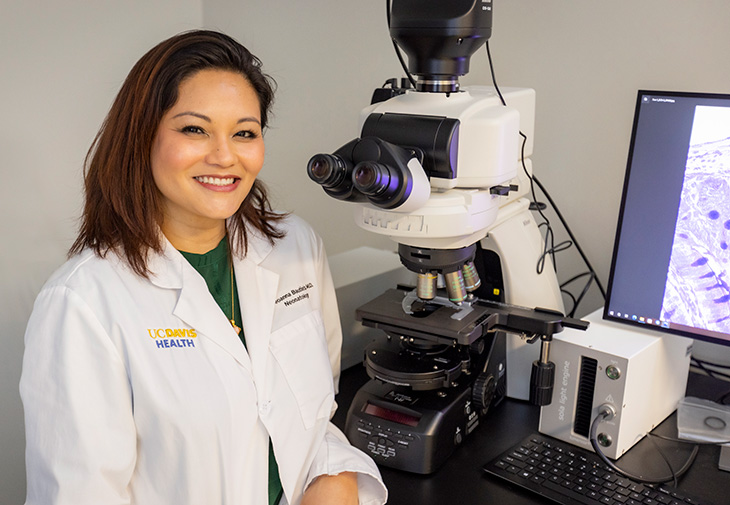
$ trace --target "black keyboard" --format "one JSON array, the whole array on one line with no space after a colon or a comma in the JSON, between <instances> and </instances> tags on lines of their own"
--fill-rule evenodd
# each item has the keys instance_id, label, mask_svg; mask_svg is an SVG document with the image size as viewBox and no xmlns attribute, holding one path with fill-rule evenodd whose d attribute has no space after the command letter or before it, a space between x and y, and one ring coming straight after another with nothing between
<instances>
[{"instance_id":1,"label":"black keyboard","mask_svg":"<svg viewBox=\"0 0 730 505\"><path fill-rule=\"evenodd\" d=\"M639 483L615 473L594 453L559 440L536 433L531 435L484 466L486 472L563 505L714 505L708 501L699 499L670 486L663 485L653 486Z\"/></svg>"}]
</instances>

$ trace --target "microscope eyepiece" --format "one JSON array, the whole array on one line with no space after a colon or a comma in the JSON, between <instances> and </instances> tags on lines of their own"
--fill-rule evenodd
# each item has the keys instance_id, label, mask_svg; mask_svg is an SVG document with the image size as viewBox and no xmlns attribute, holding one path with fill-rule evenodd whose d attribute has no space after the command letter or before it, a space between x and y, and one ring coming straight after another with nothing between
<instances>
[{"instance_id":1,"label":"microscope eyepiece","mask_svg":"<svg viewBox=\"0 0 730 505\"><path fill-rule=\"evenodd\" d=\"M315 182L320 185L329 196L344 201L365 201L365 196L358 192L353 190L352 172L353 164L351 153L352 147L358 142L354 140L342 147L333 154L320 153L313 156L307 164L307 175Z\"/></svg>"},{"instance_id":2,"label":"microscope eyepiece","mask_svg":"<svg viewBox=\"0 0 730 505\"><path fill-rule=\"evenodd\" d=\"M353 179L357 188L362 191L370 192L372 187L376 184L379 178L377 163L363 162L356 166L353 175Z\"/></svg>"},{"instance_id":3,"label":"microscope eyepiece","mask_svg":"<svg viewBox=\"0 0 730 505\"><path fill-rule=\"evenodd\" d=\"M397 174L394 178L390 168L386 165L371 161L365 161L356 165L353 172L353 182L356 189L367 196L381 196L386 197L389 191L397 193L400 185L397 180L392 180L397 178Z\"/></svg>"},{"instance_id":4,"label":"microscope eyepiece","mask_svg":"<svg viewBox=\"0 0 730 505\"><path fill-rule=\"evenodd\" d=\"M347 163L339 156L331 154L316 154L309 160L307 168L307 173L311 179L326 188L333 188L337 186L347 179L348 173Z\"/></svg>"}]
</instances>

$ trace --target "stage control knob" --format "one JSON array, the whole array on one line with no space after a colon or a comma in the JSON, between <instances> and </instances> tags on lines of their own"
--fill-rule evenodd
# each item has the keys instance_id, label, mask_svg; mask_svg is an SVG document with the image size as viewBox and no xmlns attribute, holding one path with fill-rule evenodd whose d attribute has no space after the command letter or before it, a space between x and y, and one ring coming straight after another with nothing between
<instances>
[{"instance_id":1,"label":"stage control knob","mask_svg":"<svg viewBox=\"0 0 730 505\"><path fill-rule=\"evenodd\" d=\"M480 373L474 383L472 389L472 400L477 411L481 415L485 415L494 397L496 389L496 382L492 374L484 373Z\"/></svg>"}]
</instances>

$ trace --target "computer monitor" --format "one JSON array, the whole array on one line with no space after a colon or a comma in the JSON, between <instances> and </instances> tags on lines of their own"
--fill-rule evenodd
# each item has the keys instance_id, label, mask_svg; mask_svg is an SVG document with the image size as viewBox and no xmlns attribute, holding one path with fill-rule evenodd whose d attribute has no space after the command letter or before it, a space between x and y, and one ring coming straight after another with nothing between
<instances>
[{"instance_id":1,"label":"computer monitor","mask_svg":"<svg viewBox=\"0 0 730 505\"><path fill-rule=\"evenodd\" d=\"M638 91L634 121L603 319L620 321L730 346L730 94Z\"/></svg>"}]
</instances>

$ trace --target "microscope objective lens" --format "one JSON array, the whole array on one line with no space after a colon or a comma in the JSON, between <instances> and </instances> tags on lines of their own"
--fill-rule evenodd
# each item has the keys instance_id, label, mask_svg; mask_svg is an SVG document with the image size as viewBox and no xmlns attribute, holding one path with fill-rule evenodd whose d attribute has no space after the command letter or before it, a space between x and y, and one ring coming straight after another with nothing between
<instances>
[{"instance_id":1,"label":"microscope objective lens","mask_svg":"<svg viewBox=\"0 0 730 505\"><path fill-rule=\"evenodd\" d=\"M466 290L463 275L461 269L453 272L445 273L444 278L449 299L452 303L460 303L466 299Z\"/></svg>"},{"instance_id":2,"label":"microscope objective lens","mask_svg":"<svg viewBox=\"0 0 730 505\"><path fill-rule=\"evenodd\" d=\"M437 274L432 272L422 273L418 273L417 286L417 297L423 300L431 300L436 296L437 280Z\"/></svg>"},{"instance_id":3,"label":"microscope objective lens","mask_svg":"<svg viewBox=\"0 0 730 505\"><path fill-rule=\"evenodd\" d=\"M473 262L467 262L462 269L465 287L468 292L471 292L475 290L482 284L475 266Z\"/></svg>"}]
</instances>

